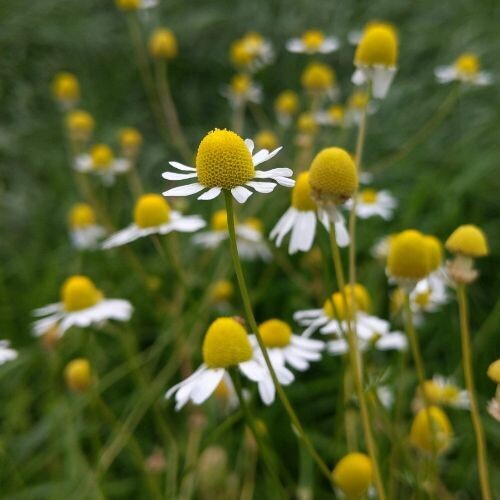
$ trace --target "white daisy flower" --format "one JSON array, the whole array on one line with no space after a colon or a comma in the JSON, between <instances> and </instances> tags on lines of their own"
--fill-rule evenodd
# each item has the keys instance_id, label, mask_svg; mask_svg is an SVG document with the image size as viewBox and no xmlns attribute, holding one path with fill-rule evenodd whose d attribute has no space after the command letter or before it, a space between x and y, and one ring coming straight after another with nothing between
<instances>
[{"instance_id":1,"label":"white daisy flower","mask_svg":"<svg viewBox=\"0 0 500 500\"><path fill-rule=\"evenodd\" d=\"M272 192L277 184L288 187L294 187L295 181L291 179L292 170L288 168L277 168L267 171L255 170L255 167L272 158L280 151L281 147L271 152L264 149L253 155L254 143L249 139L244 140L232 131L215 129L207 134L201 142L196 155L196 168L176 162L169 162L172 167L186 173L168 172L162 173L165 179L174 181L191 179L195 178L197 182L169 189L164 192L163 196L187 196L204 191L197 199L202 200L211 200L220 195L223 189L231 191L232 196L240 203L244 203L253 194L249 187L257 192L266 194Z\"/></svg>"},{"instance_id":2,"label":"white daisy flower","mask_svg":"<svg viewBox=\"0 0 500 500\"><path fill-rule=\"evenodd\" d=\"M328 109L319 111L314 115L316 121L319 125L326 126L341 127L344 123L344 109L342 105L336 104L332 104Z\"/></svg>"},{"instance_id":3,"label":"white daisy flower","mask_svg":"<svg viewBox=\"0 0 500 500\"><path fill-rule=\"evenodd\" d=\"M493 79L491 72L481 71L480 63L478 58L474 53L466 52L457 58L457 59L453 65L437 67L435 71L435 75L439 83L445 84L454 81L459 81L465 84L480 86L492 85Z\"/></svg>"},{"instance_id":4,"label":"white daisy flower","mask_svg":"<svg viewBox=\"0 0 500 500\"><path fill-rule=\"evenodd\" d=\"M365 30L356 51L354 61L356 69L352 77L352 82L356 85L363 85L371 81L371 86L373 97L381 99L385 98L397 70L396 66L398 47L398 42L396 34L393 28L378 24Z\"/></svg>"},{"instance_id":5,"label":"white daisy flower","mask_svg":"<svg viewBox=\"0 0 500 500\"><path fill-rule=\"evenodd\" d=\"M137 239L155 234L164 235L174 231L183 232L193 232L204 227L206 224L202 218L196 215L190 216L184 216L179 212L171 210L167 202L161 195L155 194L144 194L137 201L134 208L134 222L127 227L119 231L107 239L102 245L103 250L127 244Z\"/></svg>"},{"instance_id":6,"label":"white daisy flower","mask_svg":"<svg viewBox=\"0 0 500 500\"><path fill-rule=\"evenodd\" d=\"M325 211L318 210L315 202L311 197L311 189L308 172L301 172L298 177L292 192L292 204L279 220L271 232L270 237L271 240L276 240L276 246L280 247L283 240L286 235L291 231L291 236L289 244L289 253L292 255L299 251L308 252L312 246L316 232L317 222L317 217L328 232L330 221ZM345 227L345 223L342 218L336 224L337 243L343 247L349 244L349 238L348 233Z\"/></svg>"},{"instance_id":7,"label":"white daisy flower","mask_svg":"<svg viewBox=\"0 0 500 500\"><path fill-rule=\"evenodd\" d=\"M159 0L115 0L118 8L124 11L145 10L158 6Z\"/></svg>"},{"instance_id":8,"label":"white daisy flower","mask_svg":"<svg viewBox=\"0 0 500 500\"><path fill-rule=\"evenodd\" d=\"M234 76L232 79L230 84L225 86L221 90L221 95L229 100L231 107L236 108L240 108L248 102L257 104L262 102L262 90L261 86L252 81L250 77L246 74L242 73Z\"/></svg>"},{"instance_id":9,"label":"white daisy flower","mask_svg":"<svg viewBox=\"0 0 500 500\"><path fill-rule=\"evenodd\" d=\"M73 166L76 171L83 173L91 173L101 177L103 184L107 186L113 185L116 176L126 173L130 170L130 160L123 158L115 158L110 147L104 144L97 144L93 146L88 154L83 154L76 157Z\"/></svg>"},{"instance_id":10,"label":"white daisy flower","mask_svg":"<svg viewBox=\"0 0 500 500\"><path fill-rule=\"evenodd\" d=\"M411 306L414 313L429 312L436 312L445 304L449 302L449 296L446 285L444 270L440 269L432 273L426 278L418 282L415 288L410 295Z\"/></svg>"},{"instance_id":11,"label":"white daisy flower","mask_svg":"<svg viewBox=\"0 0 500 500\"><path fill-rule=\"evenodd\" d=\"M339 49L340 43L337 37L331 36L326 36L321 30L312 29L303 33L300 38L291 38L286 43L287 50L293 53L303 53L311 55L314 54L326 54L331 53Z\"/></svg>"},{"instance_id":12,"label":"white daisy flower","mask_svg":"<svg viewBox=\"0 0 500 500\"><path fill-rule=\"evenodd\" d=\"M4 364L6 362L11 361L17 359L18 355L18 352L10 347L10 341L6 340L0 340L0 365Z\"/></svg>"},{"instance_id":13,"label":"white daisy flower","mask_svg":"<svg viewBox=\"0 0 500 500\"><path fill-rule=\"evenodd\" d=\"M270 360L280 384L288 385L294 381L294 374L288 369L287 365L300 371L305 371L309 369L310 363L321 359L321 352L324 348L324 343L318 340L310 339L293 334L288 324L278 319L271 319L259 325L259 332L266 347ZM264 404L271 405L275 398L275 387L271 376L266 364L255 335L250 335L250 339L254 352L254 358L262 367L266 375L258 384L259 395Z\"/></svg>"},{"instance_id":14,"label":"white daisy flower","mask_svg":"<svg viewBox=\"0 0 500 500\"><path fill-rule=\"evenodd\" d=\"M96 249L99 241L106 233L105 228L96 223L96 216L94 210L89 204L83 203L78 203L72 206L69 216L70 236L73 246L79 250Z\"/></svg>"},{"instance_id":15,"label":"white daisy flower","mask_svg":"<svg viewBox=\"0 0 500 500\"><path fill-rule=\"evenodd\" d=\"M470 408L470 398L467 390L463 390L458 387L452 378L447 378L436 373L431 380L426 380L424 383L424 392L430 404L444 405L466 410ZM419 399L421 399L421 394L419 394Z\"/></svg>"},{"instance_id":16,"label":"white daisy flower","mask_svg":"<svg viewBox=\"0 0 500 500\"><path fill-rule=\"evenodd\" d=\"M389 332L381 334L374 331L370 340L358 338L357 348L362 352L366 351L372 348L382 351L392 350L405 351L408 347L408 342L404 333L400 332ZM330 354L335 355L343 355L350 351L347 340L342 338L327 342L327 349Z\"/></svg>"},{"instance_id":17,"label":"white daisy flower","mask_svg":"<svg viewBox=\"0 0 500 500\"><path fill-rule=\"evenodd\" d=\"M243 260L253 261L259 259L266 261L271 259L272 255L263 236L261 220L254 218L248 218L242 223L236 223L235 228L238 251ZM221 242L229 239L227 216L227 211L223 209L217 211L212 215L211 222L211 229L197 234L192 239L193 243L204 248L211 249L218 247Z\"/></svg>"},{"instance_id":18,"label":"white daisy flower","mask_svg":"<svg viewBox=\"0 0 500 500\"><path fill-rule=\"evenodd\" d=\"M358 194L356 208L356 215L363 220L375 216L379 216L386 220L392 219L394 211L397 206L397 200L386 190L377 191L370 188L359 191ZM349 200L346 204L346 206L350 211L353 206L353 201Z\"/></svg>"},{"instance_id":19,"label":"white daisy flower","mask_svg":"<svg viewBox=\"0 0 500 500\"><path fill-rule=\"evenodd\" d=\"M190 401L197 405L202 404L214 393L227 372L231 368L237 368L248 378L253 381L258 382L264 378L265 373L261 365L254 360L252 348L248 335L243 326L232 318L223 317L215 320L208 329L205 336L202 349L203 357L203 363L192 375L169 389L166 394L166 399L175 395L176 404L175 409L180 410Z\"/></svg>"},{"instance_id":20,"label":"white daisy flower","mask_svg":"<svg viewBox=\"0 0 500 500\"><path fill-rule=\"evenodd\" d=\"M51 304L34 310L33 315L41 318L33 322L33 332L36 336L40 336L56 326L60 337L72 326L83 328L104 323L109 320L128 321L132 314L133 308L129 301L121 299L106 299L101 292L87 276L76 275L66 279L61 288L61 302Z\"/></svg>"},{"instance_id":21,"label":"white daisy flower","mask_svg":"<svg viewBox=\"0 0 500 500\"><path fill-rule=\"evenodd\" d=\"M241 38L233 42L230 49L230 58L232 63L237 67L245 69L252 73L273 62L274 58L274 51L271 43L258 33L254 32L249 32Z\"/></svg>"},{"instance_id":22,"label":"white daisy flower","mask_svg":"<svg viewBox=\"0 0 500 500\"><path fill-rule=\"evenodd\" d=\"M274 105L275 112L278 120L279 124L284 127L288 127L292 122L294 117L298 112L300 103L298 94L292 90L284 90L279 94L275 100Z\"/></svg>"},{"instance_id":23,"label":"white daisy flower","mask_svg":"<svg viewBox=\"0 0 500 500\"><path fill-rule=\"evenodd\" d=\"M337 79L336 74L333 68L327 64L317 61L313 61L306 66L301 75L301 85L310 96L315 99L322 99L326 97L331 100L337 99L339 92L337 85Z\"/></svg>"}]
</instances>

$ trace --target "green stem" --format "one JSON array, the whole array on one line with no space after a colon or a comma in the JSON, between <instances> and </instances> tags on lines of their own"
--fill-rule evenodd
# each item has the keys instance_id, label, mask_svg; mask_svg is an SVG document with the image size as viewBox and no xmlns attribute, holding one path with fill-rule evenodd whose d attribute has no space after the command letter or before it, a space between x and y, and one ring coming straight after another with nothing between
<instances>
[{"instance_id":1,"label":"green stem","mask_svg":"<svg viewBox=\"0 0 500 500\"><path fill-rule=\"evenodd\" d=\"M276 389L276 391L286 411L295 430L323 474L331 482L331 474L329 468L316 451L312 443L303 428L284 391L279 382L258 329L256 321L254 317L244 276L237 248L236 241L234 214L232 195L230 191L224 190L225 201L227 213L228 227L230 239L230 247L234 266L239 286L246 317L252 332L254 333Z\"/></svg>"},{"instance_id":2,"label":"green stem","mask_svg":"<svg viewBox=\"0 0 500 500\"><path fill-rule=\"evenodd\" d=\"M457 284L457 292L459 308L461 338L463 365L466 387L469 394L470 404L470 411L476 439L477 451L477 458L482 496L483 500L492 500L492 494L490 488L486 445L484 431L481 423L475 390L472 366L472 359L470 347L471 342L470 337L466 291L464 284Z\"/></svg>"}]
</instances>

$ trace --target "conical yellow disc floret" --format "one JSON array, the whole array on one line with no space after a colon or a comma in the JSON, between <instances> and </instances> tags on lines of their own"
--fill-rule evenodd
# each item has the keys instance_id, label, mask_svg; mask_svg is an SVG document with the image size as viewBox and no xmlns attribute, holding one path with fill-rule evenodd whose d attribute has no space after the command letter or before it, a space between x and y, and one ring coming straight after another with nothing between
<instances>
[{"instance_id":1,"label":"conical yellow disc floret","mask_svg":"<svg viewBox=\"0 0 500 500\"><path fill-rule=\"evenodd\" d=\"M233 64L238 67L244 66L249 64L254 60L254 55L250 53L242 39L238 39L231 44L230 51L230 59Z\"/></svg>"},{"instance_id":2,"label":"conical yellow disc floret","mask_svg":"<svg viewBox=\"0 0 500 500\"><path fill-rule=\"evenodd\" d=\"M346 455L336 465L332 473L332 477L334 482L348 498L359 498L364 495L372 483L373 479L373 468L371 460L368 456L362 453L354 452Z\"/></svg>"},{"instance_id":3,"label":"conical yellow disc floret","mask_svg":"<svg viewBox=\"0 0 500 500\"><path fill-rule=\"evenodd\" d=\"M437 270L441 265L443 258L443 252L442 245L438 238L434 236L430 235L425 235L424 237L428 248L430 263L430 272Z\"/></svg>"},{"instance_id":4,"label":"conical yellow disc floret","mask_svg":"<svg viewBox=\"0 0 500 500\"><path fill-rule=\"evenodd\" d=\"M487 372L488 377L493 381L498 384L500 384L500 358L489 365Z\"/></svg>"},{"instance_id":5,"label":"conical yellow disc floret","mask_svg":"<svg viewBox=\"0 0 500 500\"><path fill-rule=\"evenodd\" d=\"M92 281L87 276L76 275L67 279L63 284L61 288L61 299L64 305L65 310L71 312L86 309L93 306L103 298L102 292L97 289Z\"/></svg>"},{"instance_id":6,"label":"conical yellow disc floret","mask_svg":"<svg viewBox=\"0 0 500 500\"><path fill-rule=\"evenodd\" d=\"M358 177L355 165L351 157L344 149L334 147L324 149L317 154L313 160L309 172L310 174L309 179L314 195L321 199L325 196L334 197L336 201L342 203L351 197L356 191L358 184Z\"/></svg>"},{"instance_id":7,"label":"conical yellow disc floret","mask_svg":"<svg viewBox=\"0 0 500 500\"><path fill-rule=\"evenodd\" d=\"M278 138L276 134L270 130L261 130L255 137L255 144L258 149L266 149L270 151L275 150L278 146Z\"/></svg>"},{"instance_id":8,"label":"conical yellow disc floret","mask_svg":"<svg viewBox=\"0 0 500 500\"><path fill-rule=\"evenodd\" d=\"M392 67L396 66L398 51L398 47L397 38L393 30L379 25L368 29L364 33L362 38L356 50L355 57L355 64L363 66L379 66Z\"/></svg>"},{"instance_id":9,"label":"conical yellow disc floret","mask_svg":"<svg viewBox=\"0 0 500 500\"><path fill-rule=\"evenodd\" d=\"M365 109L369 102L369 96L367 92L358 90L354 92L349 98L348 102L348 106L357 110Z\"/></svg>"},{"instance_id":10,"label":"conical yellow disc floret","mask_svg":"<svg viewBox=\"0 0 500 500\"><path fill-rule=\"evenodd\" d=\"M354 283L354 297L356 301L356 311L371 312L371 299L368 290L362 285L358 283ZM351 285L347 284L345 287L345 291L348 298L348 300L353 300L349 298L352 297Z\"/></svg>"},{"instance_id":11,"label":"conical yellow disc floret","mask_svg":"<svg viewBox=\"0 0 500 500\"><path fill-rule=\"evenodd\" d=\"M309 180L309 172L303 172L298 175L295 185L292 191L292 206L300 211L315 211L317 207L314 201L311 196L312 190Z\"/></svg>"},{"instance_id":12,"label":"conical yellow disc floret","mask_svg":"<svg viewBox=\"0 0 500 500\"><path fill-rule=\"evenodd\" d=\"M66 384L72 391L79 392L84 392L88 390L92 381L92 376L91 367L89 361L84 358L78 358L69 362L66 366L64 373Z\"/></svg>"},{"instance_id":13,"label":"conical yellow disc floret","mask_svg":"<svg viewBox=\"0 0 500 500\"><path fill-rule=\"evenodd\" d=\"M92 147L90 154L92 162L92 167L96 169L105 169L109 167L113 161L114 157L113 153L110 147L105 144L97 144Z\"/></svg>"},{"instance_id":14,"label":"conical yellow disc floret","mask_svg":"<svg viewBox=\"0 0 500 500\"><path fill-rule=\"evenodd\" d=\"M413 421L410 432L410 441L416 447L424 451L432 452L434 447L438 453L445 451L450 444L453 434L451 423L443 410L436 406L431 406L428 408L423 408L418 412Z\"/></svg>"},{"instance_id":15,"label":"conical yellow disc floret","mask_svg":"<svg viewBox=\"0 0 500 500\"><path fill-rule=\"evenodd\" d=\"M278 319L271 319L264 322L259 325L259 332L266 347L270 348L285 347L290 344L292 336L292 330L288 324Z\"/></svg>"},{"instance_id":16,"label":"conical yellow disc floret","mask_svg":"<svg viewBox=\"0 0 500 500\"><path fill-rule=\"evenodd\" d=\"M52 86L53 93L55 98L60 101L68 103L73 102L79 100L80 96L80 88L78 80L74 74L67 72L61 72L56 74Z\"/></svg>"},{"instance_id":17,"label":"conical yellow disc floret","mask_svg":"<svg viewBox=\"0 0 500 500\"><path fill-rule=\"evenodd\" d=\"M164 28L158 28L152 34L149 41L149 51L152 57L158 59L163 59L167 60L172 59L177 55L178 49L177 41L175 35L171 30Z\"/></svg>"},{"instance_id":18,"label":"conical yellow disc floret","mask_svg":"<svg viewBox=\"0 0 500 500\"><path fill-rule=\"evenodd\" d=\"M326 315L331 318L335 318L341 321L348 319L348 316L352 317L353 310L352 305L353 296L350 285L346 285L344 289L346 296L348 311L346 311L344 301L341 292L336 292L332 294L331 298L326 300L323 306L323 309ZM371 300L368 291L363 285L356 283L354 286L354 298L356 302L356 311L369 312L371 309Z\"/></svg>"},{"instance_id":19,"label":"conical yellow disc floret","mask_svg":"<svg viewBox=\"0 0 500 500\"><path fill-rule=\"evenodd\" d=\"M344 110L343 106L338 104L333 104L335 105L330 106L327 111L329 118L334 122L340 123L343 121L344 117Z\"/></svg>"},{"instance_id":20,"label":"conical yellow disc floret","mask_svg":"<svg viewBox=\"0 0 500 500\"><path fill-rule=\"evenodd\" d=\"M301 76L301 84L306 90L314 92L321 92L332 88L335 82L335 72L331 67L323 63L317 62L312 62L306 67Z\"/></svg>"},{"instance_id":21,"label":"conical yellow disc floret","mask_svg":"<svg viewBox=\"0 0 500 500\"><path fill-rule=\"evenodd\" d=\"M241 324L229 317L223 317L215 320L208 329L205 336L202 349L204 361L209 368L227 368L249 360L252 358L252 348L247 333Z\"/></svg>"},{"instance_id":22,"label":"conical yellow disc floret","mask_svg":"<svg viewBox=\"0 0 500 500\"><path fill-rule=\"evenodd\" d=\"M154 227L159 226L168 222L170 218L170 208L164 197L158 194L145 194L138 199L134 207L134 221L136 225L142 228Z\"/></svg>"},{"instance_id":23,"label":"conical yellow disc floret","mask_svg":"<svg viewBox=\"0 0 500 500\"><path fill-rule=\"evenodd\" d=\"M96 220L96 216L94 210L89 204L85 203L78 203L72 206L69 216L69 224L72 229L81 229L95 224Z\"/></svg>"},{"instance_id":24,"label":"conical yellow disc floret","mask_svg":"<svg viewBox=\"0 0 500 500\"><path fill-rule=\"evenodd\" d=\"M324 43L325 39L325 35L320 30L312 29L302 33L301 40L304 45L309 51L313 51L318 50L320 46Z\"/></svg>"},{"instance_id":25,"label":"conical yellow disc floret","mask_svg":"<svg viewBox=\"0 0 500 500\"><path fill-rule=\"evenodd\" d=\"M446 249L453 253L459 254L474 258L483 257L489 254L489 250L487 240L485 235L481 229L474 225L462 225L453 232L448 239L445 244Z\"/></svg>"},{"instance_id":26,"label":"conical yellow disc floret","mask_svg":"<svg viewBox=\"0 0 500 500\"><path fill-rule=\"evenodd\" d=\"M245 143L242 138L232 131L215 129L207 134L201 142L198 148L196 159L196 167L199 182L203 185L209 187L221 187L225 189L230 189L244 184L252 179L255 174L252 157Z\"/></svg>"},{"instance_id":27,"label":"conical yellow disc floret","mask_svg":"<svg viewBox=\"0 0 500 500\"><path fill-rule=\"evenodd\" d=\"M222 209L217 211L212 215L211 220L211 226L212 230L217 231L228 231L228 225L227 214L226 210Z\"/></svg>"},{"instance_id":28,"label":"conical yellow disc floret","mask_svg":"<svg viewBox=\"0 0 500 500\"><path fill-rule=\"evenodd\" d=\"M468 52L459 56L454 65L457 72L465 76L474 76L478 74L480 70L480 63L478 57L474 53Z\"/></svg>"},{"instance_id":29,"label":"conical yellow disc floret","mask_svg":"<svg viewBox=\"0 0 500 500\"><path fill-rule=\"evenodd\" d=\"M279 113L290 115L294 114L298 111L299 103L299 99L297 93L291 90L285 90L279 94L275 101L275 110Z\"/></svg>"},{"instance_id":30,"label":"conical yellow disc floret","mask_svg":"<svg viewBox=\"0 0 500 500\"><path fill-rule=\"evenodd\" d=\"M331 295L331 297L324 302L323 309L325 313L328 317L337 319L339 321L343 321L351 317L351 310L347 311L346 310L343 298L341 292L336 292ZM349 297L347 297L348 307L350 302Z\"/></svg>"},{"instance_id":31,"label":"conical yellow disc floret","mask_svg":"<svg viewBox=\"0 0 500 500\"><path fill-rule=\"evenodd\" d=\"M92 131L94 127L94 120L91 114L85 111L81 110L74 110L67 114L66 123L67 127L69 131L72 136L78 138L83 137L87 137Z\"/></svg>"},{"instance_id":32,"label":"conical yellow disc floret","mask_svg":"<svg viewBox=\"0 0 500 500\"><path fill-rule=\"evenodd\" d=\"M394 278L417 280L421 279L428 275L430 271L430 258L427 244L423 234L415 230L406 230L396 235L391 239L387 263L387 268L390 275Z\"/></svg>"}]
</instances>

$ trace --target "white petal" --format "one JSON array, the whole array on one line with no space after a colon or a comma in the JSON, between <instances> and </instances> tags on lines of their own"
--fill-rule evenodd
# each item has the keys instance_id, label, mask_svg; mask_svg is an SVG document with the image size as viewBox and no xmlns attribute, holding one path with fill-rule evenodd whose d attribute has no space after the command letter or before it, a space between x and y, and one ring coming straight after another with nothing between
<instances>
[{"instance_id":1,"label":"white petal","mask_svg":"<svg viewBox=\"0 0 500 500\"><path fill-rule=\"evenodd\" d=\"M327 348L329 353L335 355L344 354L348 352L348 343L343 339L337 339L339 340L329 341L327 344Z\"/></svg>"},{"instance_id":2,"label":"white petal","mask_svg":"<svg viewBox=\"0 0 500 500\"><path fill-rule=\"evenodd\" d=\"M353 74L351 78L352 83L357 86L363 85L367 80L367 76L365 70L361 69L362 68L357 68Z\"/></svg>"},{"instance_id":3,"label":"white petal","mask_svg":"<svg viewBox=\"0 0 500 500\"><path fill-rule=\"evenodd\" d=\"M246 183L246 185L253 188L256 192L260 193L267 194L272 192L276 186L276 184L271 182L262 182L250 181Z\"/></svg>"},{"instance_id":4,"label":"white petal","mask_svg":"<svg viewBox=\"0 0 500 500\"><path fill-rule=\"evenodd\" d=\"M203 372L207 369L206 365L202 364L194 372L185 379L170 388L167 392L165 396L168 399L180 388L187 384L191 383L194 380Z\"/></svg>"},{"instance_id":5,"label":"white petal","mask_svg":"<svg viewBox=\"0 0 500 500\"><path fill-rule=\"evenodd\" d=\"M347 229L344 221L335 224L336 237L337 243L340 248L345 247L349 245L350 241L349 233Z\"/></svg>"},{"instance_id":6,"label":"white petal","mask_svg":"<svg viewBox=\"0 0 500 500\"><path fill-rule=\"evenodd\" d=\"M183 217L174 221L168 224L174 230L182 232L193 232L206 226L205 221L195 214L194 216L189 216ZM161 230L159 231L163 234Z\"/></svg>"},{"instance_id":7,"label":"white petal","mask_svg":"<svg viewBox=\"0 0 500 500\"><path fill-rule=\"evenodd\" d=\"M185 165L181 163L174 161L170 161L169 164L175 168L182 171L196 171L196 169L190 166Z\"/></svg>"},{"instance_id":8,"label":"white petal","mask_svg":"<svg viewBox=\"0 0 500 500\"><path fill-rule=\"evenodd\" d=\"M258 383L258 388L261 399L264 404L268 406L272 404L274 400L275 396L275 388L272 379L269 377Z\"/></svg>"},{"instance_id":9,"label":"white petal","mask_svg":"<svg viewBox=\"0 0 500 500\"><path fill-rule=\"evenodd\" d=\"M277 236L276 244L279 248L284 237L289 231L293 224L298 211L294 208L290 207L281 217L278 221L268 237L272 240Z\"/></svg>"},{"instance_id":10,"label":"white petal","mask_svg":"<svg viewBox=\"0 0 500 500\"><path fill-rule=\"evenodd\" d=\"M124 245L133 241L141 237L141 231L139 227L133 224L108 237L102 244L102 249L108 249L119 246Z\"/></svg>"},{"instance_id":11,"label":"white petal","mask_svg":"<svg viewBox=\"0 0 500 500\"><path fill-rule=\"evenodd\" d=\"M256 170L255 174L255 178L268 178L275 179L278 177L290 177L293 175L293 171L289 168L283 167L276 168L266 171Z\"/></svg>"},{"instance_id":12,"label":"white petal","mask_svg":"<svg viewBox=\"0 0 500 500\"><path fill-rule=\"evenodd\" d=\"M162 173L162 177L167 180L177 181L178 180L183 180L197 177L197 173L196 172L185 174L167 171L167 172Z\"/></svg>"},{"instance_id":13,"label":"white petal","mask_svg":"<svg viewBox=\"0 0 500 500\"><path fill-rule=\"evenodd\" d=\"M221 193L222 189L223 188L218 187L215 187L210 189L198 197L198 200L211 200L215 198Z\"/></svg>"},{"instance_id":14,"label":"white petal","mask_svg":"<svg viewBox=\"0 0 500 500\"><path fill-rule=\"evenodd\" d=\"M191 399L194 403L198 405L203 403L215 390L222 379L224 374L224 369L220 368L216 369L209 369L201 375L199 380L196 386L191 393Z\"/></svg>"},{"instance_id":15,"label":"white petal","mask_svg":"<svg viewBox=\"0 0 500 500\"><path fill-rule=\"evenodd\" d=\"M256 361L253 359L239 364L239 367L241 371L248 379L252 381L257 382L268 376L263 367Z\"/></svg>"},{"instance_id":16,"label":"white petal","mask_svg":"<svg viewBox=\"0 0 500 500\"><path fill-rule=\"evenodd\" d=\"M252 195L251 191L242 186L238 186L236 187L231 189L231 192L236 201L241 204L246 202L248 198Z\"/></svg>"},{"instance_id":17,"label":"white petal","mask_svg":"<svg viewBox=\"0 0 500 500\"><path fill-rule=\"evenodd\" d=\"M310 211L306 212L298 212L297 219L292 231L289 247L289 253L292 255L299 250L305 252L309 251L313 243L316 229L316 216L314 212Z\"/></svg>"},{"instance_id":18,"label":"white petal","mask_svg":"<svg viewBox=\"0 0 500 500\"><path fill-rule=\"evenodd\" d=\"M386 96L396 73L397 69L393 67L393 68L386 67L380 66L376 66L373 68L372 81L372 89L374 98L384 99Z\"/></svg>"},{"instance_id":19,"label":"white petal","mask_svg":"<svg viewBox=\"0 0 500 500\"><path fill-rule=\"evenodd\" d=\"M291 52L294 53L302 53L305 51L305 47L302 41L298 38L291 38L293 39L289 39L286 43L286 49Z\"/></svg>"},{"instance_id":20,"label":"white petal","mask_svg":"<svg viewBox=\"0 0 500 500\"><path fill-rule=\"evenodd\" d=\"M389 333L381 336L379 340L376 343L376 348L380 350L406 350L408 347L408 341L406 337L403 333L399 332L395 332L393 333Z\"/></svg>"},{"instance_id":21,"label":"white petal","mask_svg":"<svg viewBox=\"0 0 500 500\"><path fill-rule=\"evenodd\" d=\"M310 366L308 362L301 357L297 356L292 352L291 353L287 353L287 354L286 358L288 363L291 367L300 371L304 371L308 369L309 367Z\"/></svg>"},{"instance_id":22,"label":"white petal","mask_svg":"<svg viewBox=\"0 0 500 500\"><path fill-rule=\"evenodd\" d=\"M254 141L251 139L248 138L244 141L251 155L253 153L254 147Z\"/></svg>"},{"instance_id":23,"label":"white petal","mask_svg":"<svg viewBox=\"0 0 500 500\"><path fill-rule=\"evenodd\" d=\"M188 196L199 192L206 188L206 187L198 183L195 183L186 185L175 187L161 193L165 196Z\"/></svg>"}]
</instances>

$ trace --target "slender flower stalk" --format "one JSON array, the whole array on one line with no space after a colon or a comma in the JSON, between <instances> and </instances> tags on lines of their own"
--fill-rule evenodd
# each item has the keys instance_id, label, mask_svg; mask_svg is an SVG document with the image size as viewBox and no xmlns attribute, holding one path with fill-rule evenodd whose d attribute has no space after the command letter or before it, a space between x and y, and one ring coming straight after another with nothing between
<instances>
[{"instance_id":1,"label":"slender flower stalk","mask_svg":"<svg viewBox=\"0 0 500 500\"><path fill-rule=\"evenodd\" d=\"M224 194L226 206L231 253L246 316L251 330L255 335L264 359L269 371L278 395L285 409L296 432L326 478L331 482L331 475L327 465L318 454L309 438L305 432L282 387L279 382L262 339L253 313L248 291L241 264L236 243L235 223L232 196L230 191L224 189Z\"/></svg>"},{"instance_id":2,"label":"slender flower stalk","mask_svg":"<svg viewBox=\"0 0 500 500\"><path fill-rule=\"evenodd\" d=\"M379 500L385 500L386 496L385 489L382 480L378 463L376 446L373 437L370 422L370 417L363 387L363 372L362 359L360 355L357 343L357 336L351 325L351 321L347 321L347 340L349 347L350 364L355 387L359 402L362 423L366 444L373 466L373 471L374 481ZM341 261L339 248L337 243L335 225L331 223L329 234L333 261L339 289L342 295L343 305L349 317L351 313L350 308L345 289L345 280Z\"/></svg>"},{"instance_id":3,"label":"slender flower stalk","mask_svg":"<svg viewBox=\"0 0 500 500\"><path fill-rule=\"evenodd\" d=\"M459 283L457 286L457 291L459 310L462 351L463 365L466 388L469 394L470 402L470 411L476 439L477 451L477 457L481 488L482 496L483 500L492 500L492 494L490 488L486 445L484 431L480 418L475 390L472 366L472 359L470 347L471 341L470 336L467 301L465 284Z\"/></svg>"}]
</instances>

